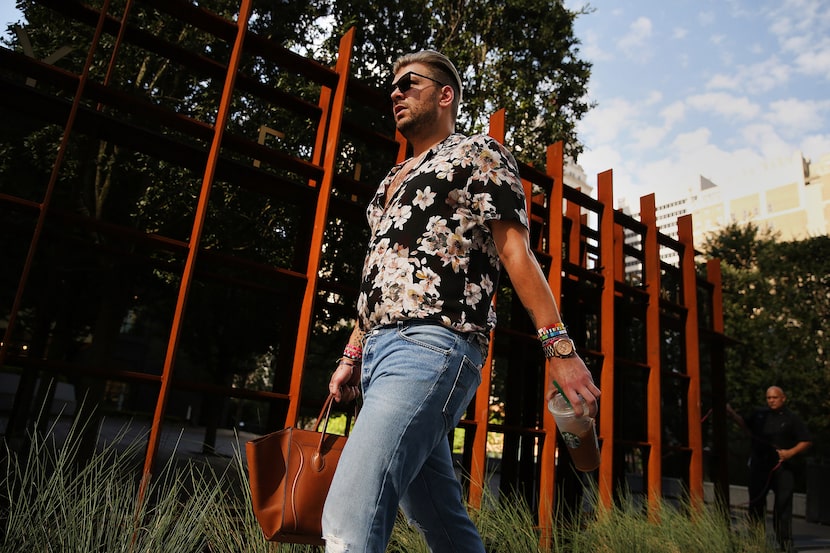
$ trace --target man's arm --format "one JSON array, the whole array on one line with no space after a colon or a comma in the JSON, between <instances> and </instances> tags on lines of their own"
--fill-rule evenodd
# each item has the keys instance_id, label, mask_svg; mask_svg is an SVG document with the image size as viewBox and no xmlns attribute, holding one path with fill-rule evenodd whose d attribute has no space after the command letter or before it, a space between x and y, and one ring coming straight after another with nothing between
<instances>
[{"instance_id":1,"label":"man's arm","mask_svg":"<svg viewBox=\"0 0 830 553\"><path fill-rule=\"evenodd\" d=\"M337 367L330 380L329 389L336 402L348 403L358 397L360 393L360 372L362 352L362 344L364 333L356 322L351 334L343 357L339 358ZM356 359L346 356L346 352L352 352L352 357L357 357Z\"/></svg>"},{"instance_id":2,"label":"man's arm","mask_svg":"<svg viewBox=\"0 0 830 553\"><path fill-rule=\"evenodd\" d=\"M810 448L812 446L812 442L808 441L800 441L793 447L789 449L777 449L780 461L786 461Z\"/></svg>"},{"instance_id":3,"label":"man's arm","mask_svg":"<svg viewBox=\"0 0 830 553\"><path fill-rule=\"evenodd\" d=\"M547 326L562 322L557 305L543 272L530 248L527 228L517 222L492 220L490 226L499 256L522 303L528 312L536 328ZM547 358L546 363L547 378L545 400L549 401L557 391L553 381L558 384L575 409L577 416L581 414L582 408L577 394L582 396L587 404L589 413L593 416L597 414L597 399L600 394L599 388L594 384L591 374L580 357L576 355L568 358Z\"/></svg>"}]
</instances>

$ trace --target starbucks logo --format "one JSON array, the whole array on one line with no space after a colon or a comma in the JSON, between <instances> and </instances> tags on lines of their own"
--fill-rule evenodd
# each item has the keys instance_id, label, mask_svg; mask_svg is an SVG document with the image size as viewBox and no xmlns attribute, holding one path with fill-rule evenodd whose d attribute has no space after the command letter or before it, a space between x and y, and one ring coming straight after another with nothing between
<instances>
[{"instance_id":1,"label":"starbucks logo","mask_svg":"<svg viewBox=\"0 0 830 553\"><path fill-rule=\"evenodd\" d=\"M575 434L568 432L562 432L562 436L568 448L573 449L578 448L581 442L579 437Z\"/></svg>"}]
</instances>

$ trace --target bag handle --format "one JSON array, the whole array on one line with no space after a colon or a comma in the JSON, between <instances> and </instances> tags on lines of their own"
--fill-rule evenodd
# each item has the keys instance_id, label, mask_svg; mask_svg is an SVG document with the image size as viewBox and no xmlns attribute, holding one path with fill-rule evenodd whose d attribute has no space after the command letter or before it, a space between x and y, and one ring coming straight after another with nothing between
<instances>
[{"instance_id":1,"label":"bag handle","mask_svg":"<svg viewBox=\"0 0 830 553\"><path fill-rule=\"evenodd\" d=\"M318 472L322 471L325 467L325 461L322 449L325 438L332 405L334 401L334 395L330 393L325 402L315 423L314 428L316 431L319 427L322 420L323 422L323 428L321 433L320 431L320 439L316 449L312 456L311 463L313 469Z\"/></svg>"}]
</instances>

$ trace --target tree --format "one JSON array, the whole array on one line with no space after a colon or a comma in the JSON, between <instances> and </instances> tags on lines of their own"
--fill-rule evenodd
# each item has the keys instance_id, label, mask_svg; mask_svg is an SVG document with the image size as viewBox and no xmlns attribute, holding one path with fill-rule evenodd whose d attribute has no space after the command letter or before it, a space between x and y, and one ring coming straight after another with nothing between
<instances>
[{"instance_id":1,"label":"tree","mask_svg":"<svg viewBox=\"0 0 830 553\"><path fill-rule=\"evenodd\" d=\"M155 250L124 236L162 236L178 242L188 241L200 174L107 137L77 129L72 134L51 209L84 224L60 224L41 244L27 287L38 300L26 300L20 314L18 330L35 344L30 356L106 368L157 371L180 272L182 252ZM542 162L547 144L562 139L574 153L580 149L573 127L590 106L584 99L590 64L580 59L572 25L577 13L566 10L560 1L524 0L460 3L437 0L394 5L373 0L317 0L289 3L276 0L258 0L250 31L326 63L333 63L338 40L349 27L357 25L359 36L352 65L355 76L377 86L388 85L390 63L401 54L423 48L439 48L455 60L465 79L465 102L459 131L484 131L490 113L505 106L513 128L507 141L522 161ZM264 301L251 290L222 293L223 284L239 276L214 271L215 281L194 283L178 365L192 371L187 377L217 383L241 380L272 352L274 329L268 318L286 306L273 298ZM212 252L295 271L303 261L300 211L229 183L217 181L213 187L202 245ZM189 65L128 40L119 51L109 87L133 98L211 125L217 105L219 76L200 63ZM0 132L0 193L40 203L65 123L60 115L38 117L4 110L6 124ZM54 63L69 74L78 74L83 66L95 22L63 17L60 11L101 7L102 0L18 1L35 59L43 59L65 46L72 50ZM227 134L255 137L262 124L284 131L283 152L307 160L316 123L290 116L288 110L250 94L237 93ZM128 25L166 41L172 49L221 64L228 59L230 43L145 2L133 3ZM328 230L324 268L331 281L357 283L366 230L335 221ZM32 231L32 215L2 212L2 230L14 247L6 250L0 273L2 310L10 306ZM244 76L317 104L319 87L263 58L246 55L241 69ZM106 117L125 121L196 150L207 145L157 120L90 103L83 110L100 109ZM154 346L139 368L118 356L126 325ZM115 37L108 25L91 68L91 81L104 83ZM354 306L320 302L328 323L314 330L332 336L345 332L341 322ZM230 20L238 14L239 0L200 0L196 5ZM73 92L40 79L31 91L67 106ZM376 182L387 168L370 154L361 163L365 178ZM126 0L112 0L111 16L121 16ZM21 51L20 36L12 34L4 46ZM4 68L4 77L21 84L22 76ZM389 119L372 127L391 132ZM224 322L245 318L245 328ZM103 232L99 222L119 232ZM243 156L228 149L223 156Z\"/></svg>"},{"instance_id":2,"label":"tree","mask_svg":"<svg viewBox=\"0 0 830 553\"><path fill-rule=\"evenodd\" d=\"M736 343L727 349L726 375L729 401L738 411L747 411L759 404L767 387L779 385L787 392L789 405L803 416L815 437L813 455L826 456L830 454L830 421L827 417L830 401L825 391L830 383L830 365L826 322L830 316L830 236L819 236L800 241L778 242L775 234L750 224L744 226L732 224L706 239L703 248L708 257L719 258L722 262L725 334Z\"/></svg>"},{"instance_id":3,"label":"tree","mask_svg":"<svg viewBox=\"0 0 830 553\"><path fill-rule=\"evenodd\" d=\"M16 333L32 343L29 356L131 370L159 371L160 355L151 360L123 359L124 320L131 319L132 332L143 331L145 343L169 333L169 318L178 283L180 256L159 250L150 253L118 233L100 232L94 225L66 225L42 239L27 287L27 295L39 300L23 304ZM56 211L134 231L186 241L191 227L201 175L99 136L77 130L73 131L51 208ZM197 283L187 313L188 328L180 349L191 379L226 384L236 374L254 370L256 359L278 333L272 315L280 309L278 298L261 299L249 290L224 288L225 293L210 294L216 283ZM226 182L216 181L202 247L268 265L284 267L293 263L297 229L290 205L276 205ZM212 125L218 99L216 82L196 69L179 67L174 60L127 43L120 50L109 86L140 100ZM41 202L61 137L62 122L11 114L0 136L0 192ZM64 71L80 73L94 28L30 0L20 0L17 5L26 19L25 34L13 34L6 46L22 51L21 36L27 36L36 59L43 59L65 46L72 50L54 63ZM128 25L166 40L175 47L222 63L228 57L228 43L161 11L137 2L130 13ZM314 6L297 2L286 19L282 2L258 2L260 10L251 27L283 42L294 43L303 35L302 26ZM10 306L32 231L31 219L15 215L6 235L15 246L13 255L0 271L3 307ZM281 120L280 110L239 95L230 132L256 137L259 125ZM94 82L104 82L115 36L105 32L89 74ZM104 391L102 379L77 378L79 399L91 390L85 406L91 410ZM247 58L243 71L280 84L292 77ZM153 120L137 121L125 112L110 113L108 105L99 107L109 116L126 119L157 134L175 138L177 133ZM239 8L238 0L213 0L199 4L230 20ZM35 92L67 100L73 91L55 88L43 80L27 84ZM114 1L109 14L120 15L126 3ZM247 325L227 324L229 318L239 322L243 313ZM206 148L186 136L187 146ZM98 8L103 2L91 0L88 4ZM34 371L25 371L24 377L34 379ZM10 72L9 80L20 80L20 76ZM293 150L304 148L287 140Z\"/></svg>"},{"instance_id":4,"label":"tree","mask_svg":"<svg viewBox=\"0 0 830 553\"><path fill-rule=\"evenodd\" d=\"M352 26L357 26L355 72L358 77L378 86L389 85L391 63L400 55L421 49L435 49L444 53L454 61L465 83L459 130L466 133L486 131L490 115L499 108L506 108L511 129L506 139L507 145L525 162L543 165L547 146L561 139L574 157L583 150L575 131L576 124L593 105L586 100L591 64L579 57L579 41L573 34L573 22L586 11L569 11L560 0L476 0L465 2L442 0L419 0L398 4L374 0L333 0L330 4L331 16L317 23L328 27L333 17L335 31L320 54L331 59L336 49L336 38Z\"/></svg>"}]
</instances>

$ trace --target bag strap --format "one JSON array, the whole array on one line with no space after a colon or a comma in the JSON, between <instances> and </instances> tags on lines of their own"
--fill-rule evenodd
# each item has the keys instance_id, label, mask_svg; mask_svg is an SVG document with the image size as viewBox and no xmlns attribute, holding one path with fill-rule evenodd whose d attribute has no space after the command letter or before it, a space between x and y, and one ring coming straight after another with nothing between
<instances>
[{"instance_id":1,"label":"bag strap","mask_svg":"<svg viewBox=\"0 0 830 553\"><path fill-rule=\"evenodd\" d=\"M323 421L323 428L320 434L320 438L316 450L312 456L311 463L312 468L318 472L322 471L325 466L324 456L322 453L322 448L325 438L332 405L334 401L334 394L329 394L315 423L314 430L318 430L321 420Z\"/></svg>"},{"instance_id":2,"label":"bag strap","mask_svg":"<svg viewBox=\"0 0 830 553\"><path fill-rule=\"evenodd\" d=\"M323 427L322 434L326 434L327 425L329 420L331 408L334 401L334 395L330 393L326 399L319 414L317 418L314 426L314 430L318 430L320 426L321 420L324 424Z\"/></svg>"}]
</instances>

